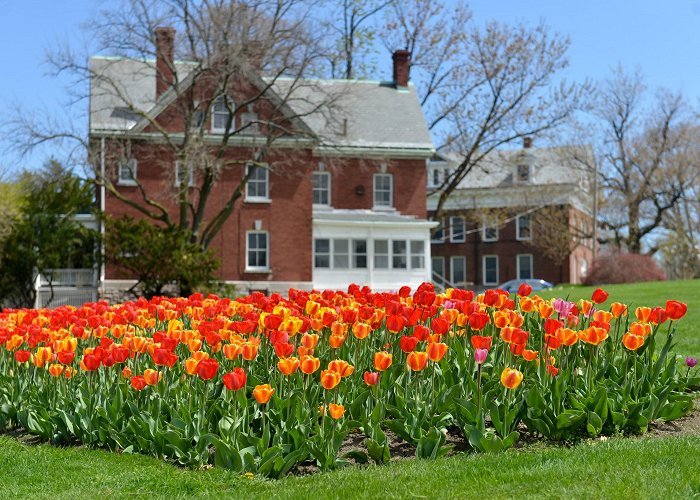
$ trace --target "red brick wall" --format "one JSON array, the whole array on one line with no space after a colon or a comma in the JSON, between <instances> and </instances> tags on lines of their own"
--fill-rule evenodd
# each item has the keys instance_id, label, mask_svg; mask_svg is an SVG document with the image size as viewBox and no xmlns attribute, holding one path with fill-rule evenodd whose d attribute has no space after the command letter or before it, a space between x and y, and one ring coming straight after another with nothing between
<instances>
[{"instance_id":1,"label":"red brick wall","mask_svg":"<svg viewBox=\"0 0 700 500\"><path fill-rule=\"evenodd\" d=\"M233 212L210 246L221 260L219 278L227 280L260 281L312 281L312 194L311 173L321 161L331 166L332 207L346 209L371 209L373 204L373 176L384 162L353 159L326 161L312 156L310 149L277 149L266 158L270 166L269 191L271 203L246 202L244 195L235 203ZM138 160L138 179L148 194L166 207L174 220L178 221L177 189L174 184L175 159L165 146L156 146L146 143L132 143L130 154ZM425 179L425 162L421 160L397 160L387 163L387 172L394 174L394 207L401 213L426 218ZM242 179L244 161L252 156L249 150L231 148L227 159L234 164L223 172L210 196L204 220L209 221L223 206ZM270 254L270 273L250 273L245 271L246 253L246 231L255 229L255 221L261 221L261 229L269 232ZM106 213L116 217L127 214L137 218L144 217L140 212L108 194L106 201ZM108 156L107 172L116 184L118 159L122 155L115 142ZM131 199L141 201L137 187L120 186L120 192ZM107 266L107 279L121 278L112 267ZM356 186L364 185L364 194L358 196Z\"/></svg>"},{"instance_id":2,"label":"red brick wall","mask_svg":"<svg viewBox=\"0 0 700 500\"><path fill-rule=\"evenodd\" d=\"M570 267L572 258L565 258L560 262L555 262L544 255L542 251L537 245L536 230L533 225L533 239L529 241L519 241L516 237L516 221L513 220L500 227L498 240L494 242L483 242L480 227L474 223L467 222L466 229L468 233L464 243L449 243L449 234L444 243L431 245L432 257L445 257L446 279L451 279L450 256L466 256L467 266L467 282L471 282L476 286L481 286L483 282L483 255L497 255L499 259L499 284L517 277L517 254L531 254L533 258L533 276L538 279L543 279L555 284L571 282L573 276ZM591 216L570 207L562 207L564 220L572 220L573 215L567 215L575 212L576 219L587 217L589 221ZM577 245L571 253L579 258L587 255L589 268L591 261L591 249L583 245ZM467 217L467 221L478 219L472 214L461 212ZM519 212L512 212L511 216Z\"/></svg>"}]
</instances>

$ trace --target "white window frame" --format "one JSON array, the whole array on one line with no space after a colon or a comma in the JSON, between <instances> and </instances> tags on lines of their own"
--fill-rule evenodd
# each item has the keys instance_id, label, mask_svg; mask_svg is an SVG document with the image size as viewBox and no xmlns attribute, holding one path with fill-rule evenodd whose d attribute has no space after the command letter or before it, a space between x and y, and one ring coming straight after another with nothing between
<instances>
[{"instance_id":1,"label":"white window frame","mask_svg":"<svg viewBox=\"0 0 700 500\"><path fill-rule=\"evenodd\" d=\"M393 208L393 175L389 173L375 173L373 176L373 205L374 209L389 209ZM388 194L388 201L383 199L378 201L378 196L380 193L384 194L388 193L386 189L382 188L380 192L378 188L378 183L379 179L388 179L389 183Z\"/></svg>"},{"instance_id":2,"label":"white window frame","mask_svg":"<svg viewBox=\"0 0 700 500\"><path fill-rule=\"evenodd\" d=\"M487 222L483 222L481 234L483 242L495 242L499 240L499 229L498 224L489 225ZM495 232L495 236L492 238L487 238L487 229L493 229Z\"/></svg>"},{"instance_id":3,"label":"white window frame","mask_svg":"<svg viewBox=\"0 0 700 500\"><path fill-rule=\"evenodd\" d=\"M270 268L270 237L268 231L260 230L251 230L246 232L246 272L269 272ZM266 265L264 266L252 266L250 263L250 251L262 251L257 248L251 250L249 237L253 235L264 235L266 247L264 248Z\"/></svg>"},{"instance_id":4,"label":"white window frame","mask_svg":"<svg viewBox=\"0 0 700 500\"><path fill-rule=\"evenodd\" d=\"M499 284L499 255L484 255L482 258L482 284L486 286L497 285ZM486 263L487 259L495 259L496 267L496 277L495 281L487 281L487 272Z\"/></svg>"},{"instance_id":5,"label":"white window frame","mask_svg":"<svg viewBox=\"0 0 700 500\"><path fill-rule=\"evenodd\" d=\"M119 161L118 170L118 185L129 186L135 186L139 183L137 182L138 176L138 161L134 158L123 158ZM126 173L124 169L128 170L130 173L129 177L126 177L122 174Z\"/></svg>"},{"instance_id":6,"label":"white window frame","mask_svg":"<svg viewBox=\"0 0 700 500\"><path fill-rule=\"evenodd\" d=\"M259 130L258 115L253 109L253 105L248 103L247 111L241 114L241 125L240 129L243 134L251 135L255 135L259 134Z\"/></svg>"},{"instance_id":7,"label":"white window frame","mask_svg":"<svg viewBox=\"0 0 700 500\"><path fill-rule=\"evenodd\" d=\"M264 179L260 180L260 179L249 178L246 183L245 192L245 201L250 202L267 203L271 201L269 195L269 170L267 165L260 165L256 167L256 175L263 171ZM264 195L251 195L249 192L250 186L264 181L265 193ZM245 175L248 176L249 169L254 165L246 164Z\"/></svg>"},{"instance_id":8,"label":"white window frame","mask_svg":"<svg viewBox=\"0 0 700 500\"><path fill-rule=\"evenodd\" d=\"M531 214L526 214L522 215L518 215L516 219L516 239L519 241L528 241L532 240L532 234L533 230L532 225L533 219ZM521 220L526 219L529 221L529 236L525 237L521 236Z\"/></svg>"},{"instance_id":9,"label":"white window frame","mask_svg":"<svg viewBox=\"0 0 700 500\"><path fill-rule=\"evenodd\" d=\"M392 239L390 247L391 255L390 264L391 262L391 269L406 270L410 269L409 240L401 239ZM403 257L405 266L395 266L395 259ZM397 252L395 246L396 243L403 243L404 249L403 253Z\"/></svg>"},{"instance_id":10,"label":"white window frame","mask_svg":"<svg viewBox=\"0 0 700 500\"><path fill-rule=\"evenodd\" d=\"M440 222L437 228L436 227L437 231L440 231L440 237L435 239L435 235L431 235L431 244L440 244L445 242L446 240L445 236L446 231L445 224L444 225L445 219L441 218L436 222Z\"/></svg>"},{"instance_id":11,"label":"white window frame","mask_svg":"<svg viewBox=\"0 0 700 500\"><path fill-rule=\"evenodd\" d=\"M521 280L528 279L534 279L534 260L532 254L516 254L516 273L517 279ZM521 258L529 258L530 264L529 263L530 271L530 277L525 277L521 276Z\"/></svg>"},{"instance_id":12,"label":"white window frame","mask_svg":"<svg viewBox=\"0 0 700 500\"><path fill-rule=\"evenodd\" d=\"M465 256L450 256L450 280L453 284L465 286L467 281L467 264ZM457 261L461 261L463 266L463 280L457 280L455 276L455 267L454 263Z\"/></svg>"},{"instance_id":13,"label":"white window frame","mask_svg":"<svg viewBox=\"0 0 700 500\"><path fill-rule=\"evenodd\" d=\"M324 171L313 171L312 174L312 202L313 206L320 207L331 207L331 183L332 181L330 172ZM323 193L323 191L326 191L327 203L316 203L315 196L316 192ZM327 183L325 189L317 188L315 184L315 177L325 178Z\"/></svg>"},{"instance_id":14,"label":"white window frame","mask_svg":"<svg viewBox=\"0 0 700 500\"><path fill-rule=\"evenodd\" d=\"M235 130L235 110L236 110L234 101L228 96L221 96L212 103L211 110L211 132L220 134L226 132L226 124L222 127L216 127L216 120L217 116L225 115L224 119L227 123L229 116L232 116L230 132L231 131ZM228 101L231 105L231 110L230 114L226 105ZM217 111L217 106L220 106L223 105L223 110Z\"/></svg>"},{"instance_id":15,"label":"white window frame","mask_svg":"<svg viewBox=\"0 0 700 500\"><path fill-rule=\"evenodd\" d=\"M466 241L466 222L464 216L451 216L449 225L450 229L450 243L462 243ZM455 233L454 229L456 226L454 221L460 221L461 227L461 234L459 237L455 237Z\"/></svg>"},{"instance_id":16,"label":"white window frame","mask_svg":"<svg viewBox=\"0 0 700 500\"><path fill-rule=\"evenodd\" d=\"M188 160L188 175L189 173L188 187L195 187L194 170L194 164L192 160ZM180 175L181 168L182 162L181 160L176 160L175 167L175 177L174 186L179 187L181 182Z\"/></svg>"}]
</instances>

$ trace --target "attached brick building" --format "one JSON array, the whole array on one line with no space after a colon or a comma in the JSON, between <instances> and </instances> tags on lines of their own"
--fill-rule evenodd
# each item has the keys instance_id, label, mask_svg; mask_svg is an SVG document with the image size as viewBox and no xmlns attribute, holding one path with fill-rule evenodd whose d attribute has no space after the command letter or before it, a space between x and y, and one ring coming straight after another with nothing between
<instances>
[{"instance_id":1,"label":"attached brick building","mask_svg":"<svg viewBox=\"0 0 700 500\"><path fill-rule=\"evenodd\" d=\"M304 86L291 78L267 78L244 70L225 92L215 95L205 79L191 76L202 70L192 63L173 60L174 30L162 28L155 37L159 45L156 60L95 57L91 59L90 140L98 152L99 170L115 187L115 193L102 189L102 208L107 215L144 217L130 202L143 203L143 193L176 218L183 182L191 183L188 194L198 196L204 170L189 160L184 163L164 140L163 129L176 141L187 133L186 120L180 109L196 107L204 101L212 104L193 126L203 127L203 148L220 148L223 124L238 131L227 141L220 160L231 166L222 170L210 194L204 219L212 220L252 168L247 162L263 147L268 147L272 118L288 130L266 150L263 166L254 168L230 216L208 246L220 257L219 278L244 290L285 291L289 288L345 288L351 281L385 291L406 284L413 286L430 279L430 231L436 224L426 219L426 162L435 152L415 90L408 80L408 53L399 50L394 56L394 82L315 80ZM128 288L134 282L109 265L102 270L101 287L106 290ZM313 111L320 95L333 96L333 109L327 113ZM251 104L242 105L254 91L265 95Z\"/></svg>"},{"instance_id":2,"label":"attached brick building","mask_svg":"<svg viewBox=\"0 0 700 500\"><path fill-rule=\"evenodd\" d=\"M582 166L591 164L592 151L586 146L571 146L556 148L532 148L528 137L522 150L495 151L466 176L446 203L439 230L433 235L432 248L433 279L448 286L491 287L512 279L542 279L555 283L580 283L592 259L593 235L591 172ZM442 152L428 162L428 209L434 211L441 185L459 164L460 158Z\"/></svg>"}]
</instances>

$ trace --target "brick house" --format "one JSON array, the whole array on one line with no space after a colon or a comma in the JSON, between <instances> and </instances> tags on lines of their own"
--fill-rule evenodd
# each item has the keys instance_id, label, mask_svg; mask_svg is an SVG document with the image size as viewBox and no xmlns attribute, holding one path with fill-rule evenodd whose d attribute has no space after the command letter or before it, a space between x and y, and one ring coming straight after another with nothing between
<instances>
[{"instance_id":1,"label":"brick house","mask_svg":"<svg viewBox=\"0 0 700 500\"><path fill-rule=\"evenodd\" d=\"M208 111L199 115L195 126L202 127L204 148L220 147L225 127L236 129L221 151L221 157L232 167L222 170L210 193L205 219L212 219L245 177L249 176L231 214L209 244L220 260L219 278L242 290L285 291L289 288L345 288L351 281L380 290L398 289L403 284L415 286L430 278L430 231L436 224L426 219L426 161L435 151L414 87L408 81L408 53L398 50L393 57L393 81L315 80L308 85L296 85L295 78L267 78L245 70L217 96L203 78L195 80L196 64L173 60L174 29L160 28L156 33L156 60L91 57L90 140L96 151L101 174L116 190L101 189L100 206L106 215L144 217L130 202L140 202L144 193L175 217L180 186L187 182L188 195L198 196L202 170L178 157L162 138L164 129L176 140L186 135L188 122L178 111L184 107L191 109L203 102L212 103ZM100 286L105 291L130 288L134 281L108 264L101 271ZM319 95L332 95L333 111L313 112ZM267 146L263 166L253 169L247 161ZM286 132L269 140L273 121ZM265 98L249 99L254 91Z\"/></svg>"},{"instance_id":2,"label":"brick house","mask_svg":"<svg viewBox=\"0 0 700 500\"><path fill-rule=\"evenodd\" d=\"M526 137L522 149L495 151L487 156L481 166L467 174L446 203L439 227L432 239L432 258L433 280L448 285L491 287L512 279L542 279L555 283L581 283L592 260L593 234L591 172L582 165L592 165L592 152L588 146L569 146L554 148L533 148L531 139ZM460 158L447 153L438 153L428 163L428 210L434 212L441 184L459 164Z\"/></svg>"}]
</instances>

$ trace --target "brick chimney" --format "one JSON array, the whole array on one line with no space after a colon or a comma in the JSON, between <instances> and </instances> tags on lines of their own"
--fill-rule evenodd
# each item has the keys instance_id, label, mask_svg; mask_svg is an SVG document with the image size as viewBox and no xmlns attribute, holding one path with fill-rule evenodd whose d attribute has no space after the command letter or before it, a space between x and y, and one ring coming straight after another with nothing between
<instances>
[{"instance_id":1,"label":"brick chimney","mask_svg":"<svg viewBox=\"0 0 700 500\"><path fill-rule=\"evenodd\" d=\"M527 136L523 138L523 147L524 149L528 149L532 147L533 143L533 141L532 137Z\"/></svg>"},{"instance_id":2,"label":"brick chimney","mask_svg":"<svg viewBox=\"0 0 700 500\"><path fill-rule=\"evenodd\" d=\"M158 27L155 31L156 53L156 100L175 83L174 62L174 51L175 29L168 27Z\"/></svg>"},{"instance_id":3,"label":"brick chimney","mask_svg":"<svg viewBox=\"0 0 700 500\"><path fill-rule=\"evenodd\" d=\"M404 88L408 87L410 66L409 61L409 51L405 50L396 50L393 54L392 58L393 62L393 80L397 88Z\"/></svg>"}]
</instances>

